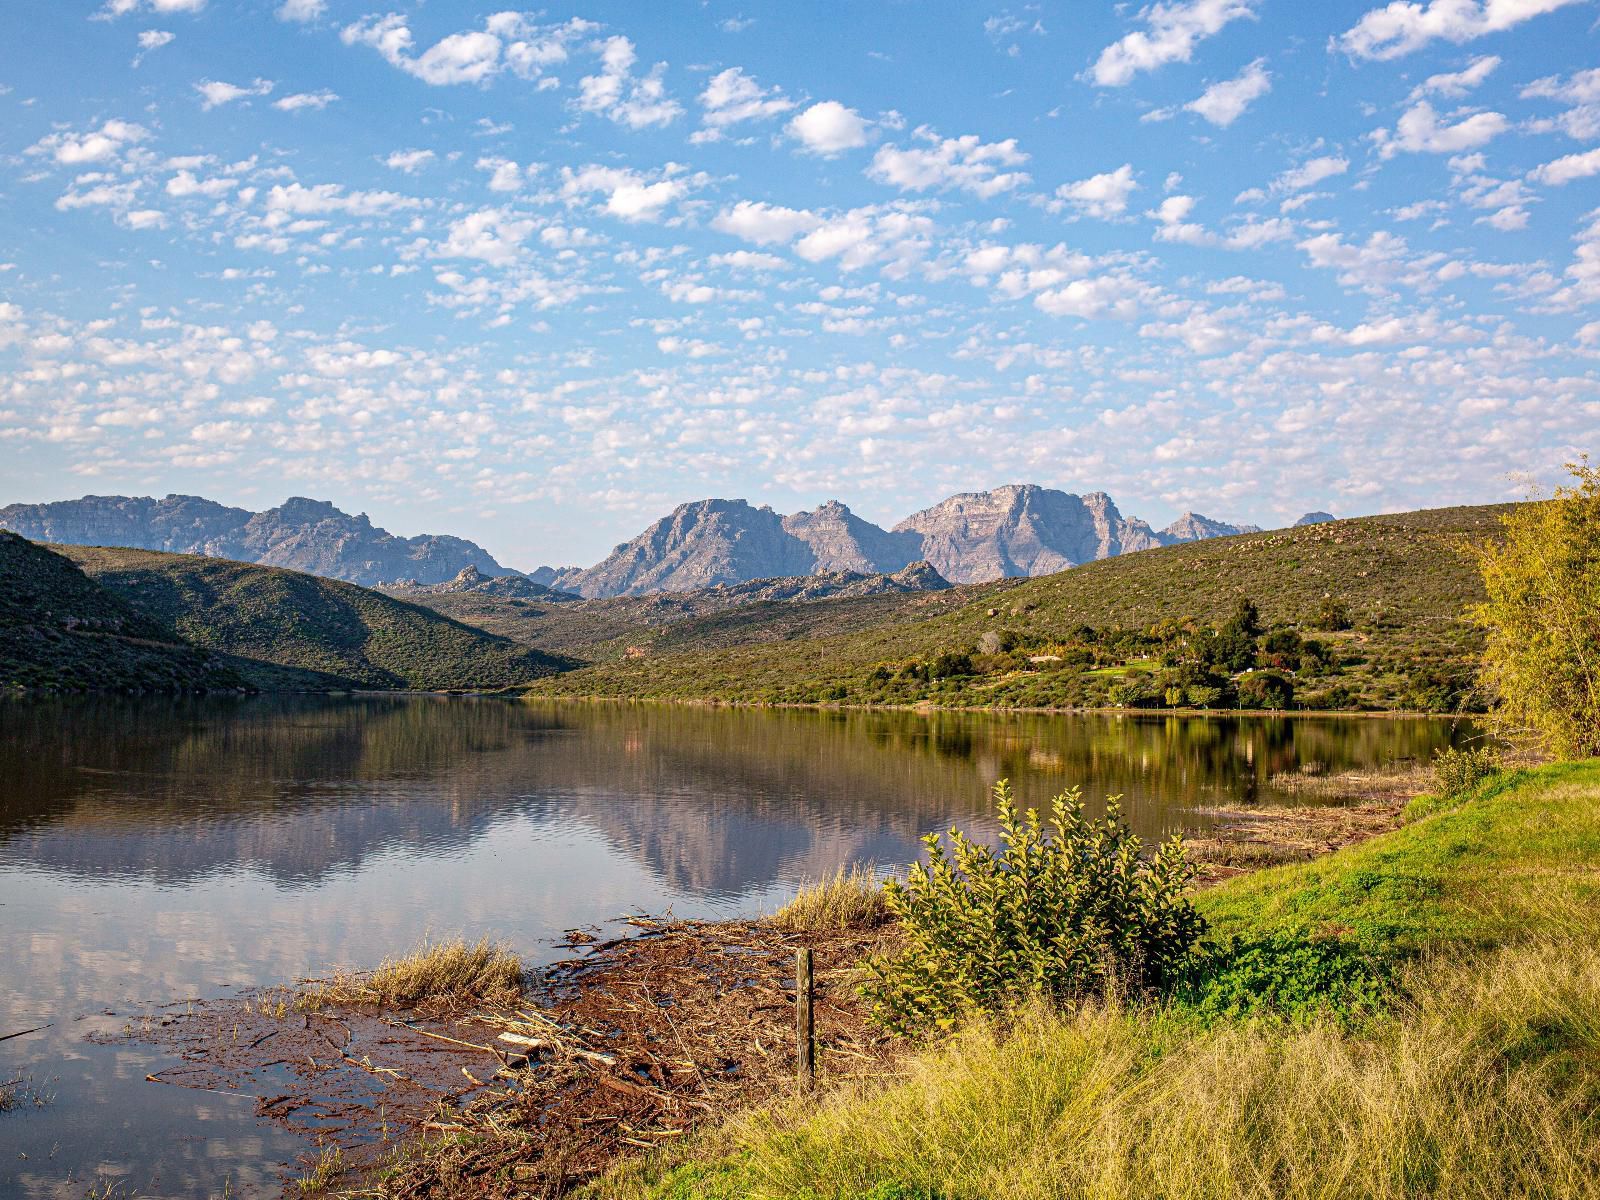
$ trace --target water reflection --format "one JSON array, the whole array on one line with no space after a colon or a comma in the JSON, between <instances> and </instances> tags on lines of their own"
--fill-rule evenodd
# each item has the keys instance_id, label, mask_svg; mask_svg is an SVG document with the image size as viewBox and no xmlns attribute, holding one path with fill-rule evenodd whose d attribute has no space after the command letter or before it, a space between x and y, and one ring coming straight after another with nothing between
<instances>
[{"instance_id":1,"label":"water reflection","mask_svg":"<svg viewBox=\"0 0 1600 1200\"><path fill-rule=\"evenodd\" d=\"M56 1102L41 1111L0 1115L0 1195L81 1197L92 1174L115 1173L145 1196L274 1192L275 1164L299 1144L252 1121L250 1101L146 1084L152 1055L84 1044L87 1029L121 1020L92 1014L299 976L332 963L369 963L427 931L499 934L536 958L543 939L565 927L604 919L632 907L708 916L773 906L795 883L852 859L905 862L921 834L956 821L981 830L984 789L1003 775L1031 802L1080 781L1092 797L1124 792L1132 822L1150 836L1197 822L1195 807L1274 797L1271 776L1312 760L1336 770L1427 754L1452 736L1447 725L1421 721L1141 718L722 711L641 706L525 705L501 701L376 698L0 703L0 1034L54 1019L50 1032L0 1043L0 1077L55 1077Z\"/></svg>"}]
</instances>

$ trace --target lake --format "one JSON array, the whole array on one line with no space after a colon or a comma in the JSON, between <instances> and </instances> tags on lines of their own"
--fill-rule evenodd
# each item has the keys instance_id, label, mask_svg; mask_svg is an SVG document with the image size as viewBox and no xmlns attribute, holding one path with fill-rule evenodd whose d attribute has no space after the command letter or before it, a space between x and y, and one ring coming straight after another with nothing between
<instances>
[{"instance_id":1,"label":"lake","mask_svg":"<svg viewBox=\"0 0 1600 1200\"><path fill-rule=\"evenodd\" d=\"M254 1118L254 1100L145 1082L171 1060L153 1048L86 1041L156 1006L296 979L334 965L368 966L430 934L497 935L533 962L555 958L554 935L637 911L709 918L773 910L803 881L855 860L899 865L917 854L919 836L955 823L983 835L987 787L1006 776L1026 803L1040 803L1074 782L1093 798L1121 792L1129 821L1145 836L1204 827L1206 806L1290 800L1272 788L1272 776L1314 762L1334 771L1419 757L1463 736L1446 722L1414 719L1004 715L732 710L422 697L260 699L1 701L0 713L0 1036L50 1022L49 1030L0 1041L0 1083L24 1076L48 1101L0 1114L0 1196L82 1198L95 1183L143 1197L273 1196L304 1141Z\"/></svg>"}]
</instances>

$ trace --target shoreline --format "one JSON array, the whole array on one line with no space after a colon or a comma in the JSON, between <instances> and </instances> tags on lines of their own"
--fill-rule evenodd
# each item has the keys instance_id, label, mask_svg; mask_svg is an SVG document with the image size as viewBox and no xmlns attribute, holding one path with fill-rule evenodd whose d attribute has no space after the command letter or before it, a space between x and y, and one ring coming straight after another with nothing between
<instances>
[{"instance_id":1,"label":"shoreline","mask_svg":"<svg viewBox=\"0 0 1600 1200\"><path fill-rule=\"evenodd\" d=\"M563 956L532 972L515 1002L426 1001L410 1006L333 1003L318 999L318 981L264 988L130 1023L119 1038L165 1047L181 1061L150 1076L151 1081L257 1097L257 1117L309 1134L304 1170L342 1182L398 1181L405 1195L510 1197L532 1186L553 1194L609 1171L626 1158L787 1093L794 1080L794 950L805 945L817 955L820 1064L827 1083L888 1073L911 1047L872 1026L855 988L861 960L896 936L893 925L796 932L783 929L773 917L705 922L635 917L611 931L572 930L556 946ZM1346 788L1338 801L1289 807L1203 809L1217 824L1189 842L1200 891L1270 866L1308 862L1398 827L1420 777L1412 769L1318 777L1319 788Z\"/></svg>"},{"instance_id":2,"label":"shoreline","mask_svg":"<svg viewBox=\"0 0 1600 1200\"><path fill-rule=\"evenodd\" d=\"M708 709L783 710L831 712L901 712L924 715L971 714L1002 715L1109 716L1172 716L1218 718L1327 718L1416 719L1466 721L1483 719L1485 713L1438 713L1419 710L1220 709L1145 707L1136 708L1035 706L1027 707L992 706L943 706L926 702L904 705L827 702L776 702L676 697L551 694L523 690L508 697L525 702L545 701L629 705L654 704ZM503 693L480 693L484 695L507 695Z\"/></svg>"}]
</instances>

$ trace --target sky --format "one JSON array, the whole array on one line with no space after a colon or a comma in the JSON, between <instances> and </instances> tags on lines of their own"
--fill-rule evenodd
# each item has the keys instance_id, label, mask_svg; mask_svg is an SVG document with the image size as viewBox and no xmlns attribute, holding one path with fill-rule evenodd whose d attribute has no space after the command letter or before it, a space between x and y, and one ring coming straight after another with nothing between
<instances>
[{"instance_id":1,"label":"sky","mask_svg":"<svg viewBox=\"0 0 1600 1200\"><path fill-rule=\"evenodd\" d=\"M525 11L447 0L8 0L0 25L0 503L180 491L260 510L295 494L330 500L395 532L470 536L512 567L591 562L681 501L740 496L789 513L834 498L887 525L950 494L1016 482L1111 493L1125 513L1163 524L1185 510L1275 527L1315 508L1346 515L1513 498L1595 444L1600 418L1600 8L1593 0L1168 0L1162 3L601 3Z\"/></svg>"}]
</instances>

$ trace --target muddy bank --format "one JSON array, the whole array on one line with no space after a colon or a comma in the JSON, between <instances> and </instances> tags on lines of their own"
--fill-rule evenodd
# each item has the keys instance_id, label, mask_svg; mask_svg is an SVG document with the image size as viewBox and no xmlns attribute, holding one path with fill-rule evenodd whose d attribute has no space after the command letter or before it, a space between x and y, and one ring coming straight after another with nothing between
<instances>
[{"instance_id":1,"label":"muddy bank","mask_svg":"<svg viewBox=\"0 0 1600 1200\"><path fill-rule=\"evenodd\" d=\"M490 1006L438 1000L411 1010L323 1004L311 988L277 989L211 1002L187 1002L134 1021L121 1037L168 1048L184 1061L149 1077L153 1082L256 1097L258 1116L299 1129L317 1149L286 1175L285 1183L331 1192L353 1188L395 1197L556 1195L608 1168L620 1155L662 1145L708 1120L793 1087L796 1074L794 982L796 949L808 945L814 952L818 1075L824 1081L884 1070L898 1047L868 1023L856 966L885 936L876 930L794 934L766 922L636 922L627 936L569 935L569 957L539 972L521 1001Z\"/></svg>"}]
</instances>

